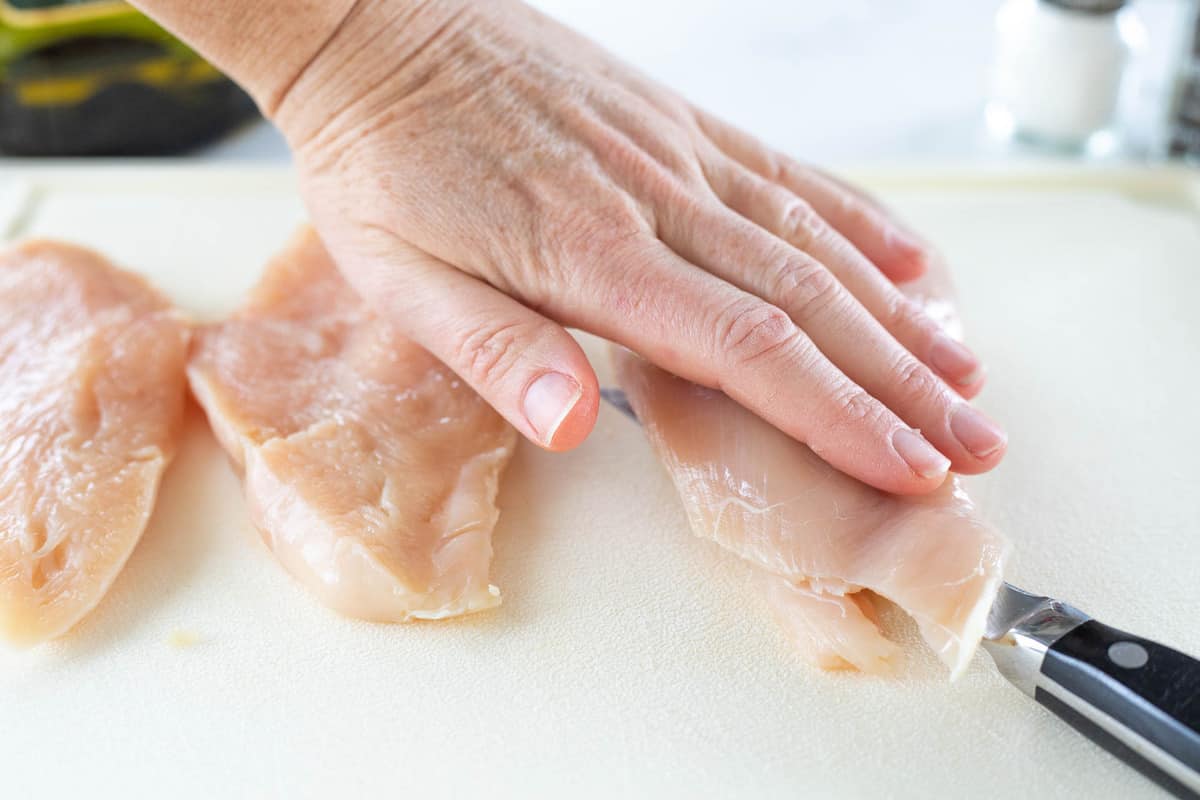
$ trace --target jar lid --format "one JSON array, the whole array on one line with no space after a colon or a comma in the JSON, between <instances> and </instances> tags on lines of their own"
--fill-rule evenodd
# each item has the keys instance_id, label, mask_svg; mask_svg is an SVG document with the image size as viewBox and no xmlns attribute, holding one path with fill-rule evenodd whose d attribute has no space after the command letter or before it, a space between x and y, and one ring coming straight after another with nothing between
<instances>
[{"instance_id":1,"label":"jar lid","mask_svg":"<svg viewBox=\"0 0 1200 800\"><path fill-rule=\"evenodd\" d=\"M1120 10L1127 4L1128 0L1042 0L1042 2L1067 10L1093 14L1110 14Z\"/></svg>"}]
</instances>

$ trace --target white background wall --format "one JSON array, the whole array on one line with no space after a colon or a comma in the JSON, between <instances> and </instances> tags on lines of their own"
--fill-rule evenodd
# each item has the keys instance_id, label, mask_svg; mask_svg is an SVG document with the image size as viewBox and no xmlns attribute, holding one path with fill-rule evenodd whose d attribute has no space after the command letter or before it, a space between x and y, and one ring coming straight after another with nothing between
<instances>
[{"instance_id":1,"label":"white background wall","mask_svg":"<svg viewBox=\"0 0 1200 800\"><path fill-rule=\"evenodd\" d=\"M596 38L613 51L707 107L801 158L842 164L914 160L993 158L1009 154L988 137L981 121L991 54L992 21L1000 0L584 0L532 0L535 5ZM1144 72L1154 78L1169 55L1183 27L1188 0L1137 0L1136 6L1150 33ZM210 157L286 159L286 150L274 132L257 128L211 150ZM1134 110L1137 126L1144 127L1154 85Z\"/></svg>"}]
</instances>

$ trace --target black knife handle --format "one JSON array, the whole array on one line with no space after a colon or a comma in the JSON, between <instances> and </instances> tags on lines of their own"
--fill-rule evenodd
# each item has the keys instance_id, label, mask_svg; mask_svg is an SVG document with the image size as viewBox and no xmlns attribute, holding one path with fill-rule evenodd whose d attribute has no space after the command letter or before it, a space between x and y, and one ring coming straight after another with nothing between
<instances>
[{"instance_id":1,"label":"black knife handle","mask_svg":"<svg viewBox=\"0 0 1200 800\"><path fill-rule=\"evenodd\" d=\"M1053 683L1039 682L1034 698L1089 737L1181 798L1200 798L1200 661L1170 648L1090 620L1067 632L1047 649L1040 672Z\"/></svg>"}]
</instances>

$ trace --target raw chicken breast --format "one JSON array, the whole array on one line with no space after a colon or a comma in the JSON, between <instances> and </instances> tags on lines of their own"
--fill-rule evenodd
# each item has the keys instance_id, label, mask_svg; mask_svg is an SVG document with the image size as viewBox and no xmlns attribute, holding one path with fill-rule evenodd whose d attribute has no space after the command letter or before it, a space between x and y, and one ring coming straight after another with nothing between
<instances>
[{"instance_id":1,"label":"raw chicken breast","mask_svg":"<svg viewBox=\"0 0 1200 800\"><path fill-rule=\"evenodd\" d=\"M777 618L805 656L823 668L854 667L867 672L887 672L899 648L880 633L866 589L895 603L915 619L922 635L955 677L964 670L980 640L988 609L1000 583L1009 545L1005 539L983 522L956 478L922 498L884 494L835 470L808 449L720 393L679 379L622 350L613 350L618 377L653 446L680 492L694 533L714 541L755 565ZM944 303L946 294L919 287Z\"/></svg>"},{"instance_id":2,"label":"raw chicken breast","mask_svg":"<svg viewBox=\"0 0 1200 800\"><path fill-rule=\"evenodd\" d=\"M198 332L188 368L191 385L223 446L241 470L253 521L283 566L328 605L349 616L378 621L447 617L497 606L500 592L488 583L499 476L515 447L516 432L445 366L372 315L340 275L313 230L305 229L274 259L241 308L227 321Z\"/></svg>"},{"instance_id":3,"label":"raw chicken breast","mask_svg":"<svg viewBox=\"0 0 1200 800\"><path fill-rule=\"evenodd\" d=\"M0 252L0 634L17 644L32 644L63 634L99 603L135 546L147 524L162 475L175 450L185 399L184 369L188 328L163 296L138 277L119 270L91 251L51 242L32 242Z\"/></svg>"}]
</instances>

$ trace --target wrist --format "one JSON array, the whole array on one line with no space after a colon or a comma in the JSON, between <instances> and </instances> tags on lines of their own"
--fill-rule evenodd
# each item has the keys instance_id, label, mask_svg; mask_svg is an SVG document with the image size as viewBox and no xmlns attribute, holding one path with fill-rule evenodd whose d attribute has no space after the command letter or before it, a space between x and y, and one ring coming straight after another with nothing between
<instances>
[{"instance_id":1,"label":"wrist","mask_svg":"<svg viewBox=\"0 0 1200 800\"><path fill-rule=\"evenodd\" d=\"M132 3L187 43L241 85L254 99L265 115L271 118L292 85L364 0L171 0L132 0Z\"/></svg>"},{"instance_id":2,"label":"wrist","mask_svg":"<svg viewBox=\"0 0 1200 800\"><path fill-rule=\"evenodd\" d=\"M392 108L431 78L432 73L445 67L454 50L457 32L469 28L478 0L358 0L344 19L300 71L284 93L279 95L270 115L294 147L302 146L350 108L366 110Z\"/></svg>"}]
</instances>

